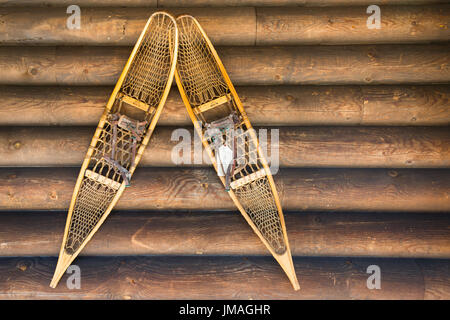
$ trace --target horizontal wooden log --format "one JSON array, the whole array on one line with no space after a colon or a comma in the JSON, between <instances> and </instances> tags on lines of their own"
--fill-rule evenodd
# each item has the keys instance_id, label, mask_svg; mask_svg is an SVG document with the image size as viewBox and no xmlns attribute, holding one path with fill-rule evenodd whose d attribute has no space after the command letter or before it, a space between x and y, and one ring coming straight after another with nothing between
<instances>
[{"instance_id":1,"label":"horizontal wooden log","mask_svg":"<svg viewBox=\"0 0 450 320\"><path fill-rule=\"evenodd\" d=\"M447 25L450 20L450 6L443 5L433 6L381 6L381 29L368 29L367 24L368 16L366 7L295 8L257 8L256 13L257 20L256 45L287 45L310 44L362 44L385 43L409 43L433 41L447 41L450 37L450 30Z\"/></svg>"},{"instance_id":2,"label":"horizontal wooden log","mask_svg":"<svg viewBox=\"0 0 450 320\"><path fill-rule=\"evenodd\" d=\"M0 8L0 14L4 23L0 25L0 44L7 45L28 44L51 45L121 45L130 46L135 44L150 15L159 9L153 8L83 8L81 12L80 29L70 29L66 27L68 16L66 12L66 7L58 8L44 8L22 7L20 8ZM175 15L187 13L197 17L213 42L219 45L254 45L256 37L256 17L254 8L221 8L220 10L207 8L200 9L196 8L172 9L169 11Z\"/></svg>"},{"instance_id":3,"label":"horizontal wooden log","mask_svg":"<svg viewBox=\"0 0 450 320\"><path fill-rule=\"evenodd\" d=\"M408 167L433 168L450 167L450 132L447 127L283 127L256 129L262 148L266 151L273 166L290 167ZM78 166L82 163L95 130L95 128L80 127L2 127L0 131L0 166ZM201 159L203 149L197 137L198 144L194 144L194 130L190 127L186 128L166 127L159 126L156 130L142 158L141 166L157 166L168 167L178 165L210 167L210 162L203 161L195 162L194 153ZM184 159L179 156L182 143ZM278 135L279 141L270 141Z\"/></svg>"},{"instance_id":4,"label":"horizontal wooden log","mask_svg":"<svg viewBox=\"0 0 450 320\"><path fill-rule=\"evenodd\" d=\"M56 264L56 258L0 258L0 298L5 299L172 299L362 299L450 299L449 260L393 259L294 258L294 264L302 290L294 291L281 269L271 257L94 257L81 257L75 260L81 271L81 289L68 289L66 283L68 275L64 275L59 285L54 290L48 286ZM377 290L368 289L367 282L369 275L366 271L370 265L378 265L381 271L381 289ZM167 311L176 317L178 310Z\"/></svg>"},{"instance_id":5,"label":"horizontal wooden log","mask_svg":"<svg viewBox=\"0 0 450 320\"><path fill-rule=\"evenodd\" d=\"M450 85L435 85L433 86L276 86L238 87L237 90L244 104L248 115L254 125L278 125L282 126L305 125L424 125L429 126L450 124L450 108L448 108L450 97ZM40 126L57 125L62 126L97 125L107 100L112 91L112 87L74 87L4 86L0 89L0 126L16 125L25 126ZM169 96L157 125L192 125L176 87Z\"/></svg>"},{"instance_id":6,"label":"horizontal wooden log","mask_svg":"<svg viewBox=\"0 0 450 320\"><path fill-rule=\"evenodd\" d=\"M112 6L122 6L126 7L130 6L132 7L136 6L157 7L157 3L162 0L78 0L77 5L82 7L89 6L95 7ZM32 0L0 0L0 6L8 7L19 6L44 6L48 7L55 6L55 7L62 6L68 6L73 4L73 1L69 0L44 0L40 1Z\"/></svg>"},{"instance_id":7,"label":"horizontal wooden log","mask_svg":"<svg viewBox=\"0 0 450 320\"><path fill-rule=\"evenodd\" d=\"M342 84L412 84L450 82L450 44L434 44L432 45L387 45L365 46L308 46L286 47L222 47L217 49L235 85ZM0 50L0 84L67 85L111 85L115 83L130 53L130 48L126 47L8 47L2 46Z\"/></svg>"},{"instance_id":8,"label":"horizontal wooden log","mask_svg":"<svg viewBox=\"0 0 450 320\"><path fill-rule=\"evenodd\" d=\"M328 6L369 5L373 4L380 5L416 5L442 3L446 3L446 0L156 0L78 0L77 4L82 7L106 7L110 6L133 7L212 7L243 6ZM0 6L10 7L13 6L46 6L50 7L67 6L73 4L73 0L43 0L39 1L33 0L0 0Z\"/></svg>"},{"instance_id":9,"label":"horizontal wooden log","mask_svg":"<svg viewBox=\"0 0 450 320\"><path fill-rule=\"evenodd\" d=\"M387 170L383 169L284 169L274 176L284 210L299 211L317 210L338 211L370 211L441 212L450 211L450 170L420 169ZM117 205L116 210L236 210L235 207L213 169L155 169L138 168L133 177L131 187L127 188ZM0 210L6 211L41 210L67 210L80 168L0 168Z\"/></svg>"},{"instance_id":10,"label":"horizontal wooden log","mask_svg":"<svg viewBox=\"0 0 450 320\"><path fill-rule=\"evenodd\" d=\"M286 222L292 254L296 256L334 256L424 258L450 258L450 216L439 213L285 213ZM82 253L84 255L226 255L271 255L254 234L245 221L238 213L155 213L150 212L140 213L120 212L111 215ZM0 256L58 256L67 213L0 213Z\"/></svg>"},{"instance_id":11,"label":"horizontal wooden log","mask_svg":"<svg viewBox=\"0 0 450 320\"><path fill-rule=\"evenodd\" d=\"M450 119L447 115L450 111L449 105L450 97L449 87L441 86L425 86L403 87L399 88L390 86L365 86L361 88L363 104L361 120L361 124L368 125L380 125L384 124L401 125L446 125L450 124Z\"/></svg>"},{"instance_id":12,"label":"horizontal wooden log","mask_svg":"<svg viewBox=\"0 0 450 320\"><path fill-rule=\"evenodd\" d=\"M388 5L402 4L409 5L443 3L446 1L442 0L365 0L158 0L158 7L173 7L184 6L188 7L201 6L333 6L341 5L345 6L354 5L369 5L373 4ZM112 1L110 0L98 0L101 1ZM133 2L137 0L129 0ZM26 0L18 0L21 1L28 1Z\"/></svg>"},{"instance_id":13,"label":"horizontal wooden log","mask_svg":"<svg viewBox=\"0 0 450 320\"><path fill-rule=\"evenodd\" d=\"M441 4L436 6L382 6L382 25L380 29L368 29L366 7L297 8L188 8L177 9L171 8L169 12L176 15L189 13L197 18L215 45L274 45L329 44L416 43L434 41L447 41L450 36L448 25L450 18L450 5ZM20 8L0 8L3 22L0 26L0 44L14 45L21 44L58 45L131 45L135 43L149 16L158 9L154 8L83 8L81 15L81 26L79 30L73 30L65 27L68 17L65 7L59 8L42 8L22 7Z\"/></svg>"}]
</instances>

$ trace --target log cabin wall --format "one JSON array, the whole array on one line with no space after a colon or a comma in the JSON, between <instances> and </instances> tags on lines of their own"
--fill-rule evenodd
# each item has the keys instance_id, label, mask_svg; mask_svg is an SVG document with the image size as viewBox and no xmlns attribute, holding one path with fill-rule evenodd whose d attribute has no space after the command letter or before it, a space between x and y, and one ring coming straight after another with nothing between
<instances>
[{"instance_id":1,"label":"log cabin wall","mask_svg":"<svg viewBox=\"0 0 450 320\"><path fill-rule=\"evenodd\" d=\"M450 299L450 101L450 5L441 0L152 0L80 0L81 28L73 31L66 27L68 1L0 0L0 299L206 299ZM281 269L238 212L209 165L174 165L170 155L177 142L170 139L174 128L193 129L176 88L172 89L155 133L131 184L112 213L75 262L82 270L81 290L68 290L65 276L55 290L49 287L60 246L67 210L79 168L107 99L148 16L161 8L174 14L189 13L197 17L217 48L254 125L279 131L280 171L274 176L283 205L295 267L302 289L295 292ZM382 289L367 289L367 266L379 265L382 275ZM367 29L368 5L381 7L381 29Z\"/></svg>"}]
</instances>

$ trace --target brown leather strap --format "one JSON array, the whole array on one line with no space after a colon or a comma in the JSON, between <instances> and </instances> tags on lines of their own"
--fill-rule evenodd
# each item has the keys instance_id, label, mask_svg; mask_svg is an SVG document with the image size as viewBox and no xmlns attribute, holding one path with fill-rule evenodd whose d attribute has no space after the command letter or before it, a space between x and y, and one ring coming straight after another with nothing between
<instances>
[{"instance_id":1,"label":"brown leather strap","mask_svg":"<svg viewBox=\"0 0 450 320\"><path fill-rule=\"evenodd\" d=\"M106 155L102 158L104 158L106 162L110 163L112 165L118 170L124 181L127 187L130 186L131 173L125 168L119 164L116 160L110 158L110 157Z\"/></svg>"},{"instance_id":2,"label":"brown leather strap","mask_svg":"<svg viewBox=\"0 0 450 320\"><path fill-rule=\"evenodd\" d=\"M139 140L137 140L138 138L133 136L132 139L133 143L132 141L132 153L131 166L133 167L135 163L135 158L137 142L138 141L140 141L140 137Z\"/></svg>"},{"instance_id":3,"label":"brown leather strap","mask_svg":"<svg viewBox=\"0 0 450 320\"><path fill-rule=\"evenodd\" d=\"M234 173L234 171L236 167L237 150L237 146L236 137L233 133L233 160L231 174L232 176Z\"/></svg>"},{"instance_id":4,"label":"brown leather strap","mask_svg":"<svg viewBox=\"0 0 450 320\"><path fill-rule=\"evenodd\" d=\"M226 191L229 191L230 189L231 180L232 172L232 165L230 165L232 164L228 165L228 169L225 175L225 187Z\"/></svg>"},{"instance_id":5,"label":"brown leather strap","mask_svg":"<svg viewBox=\"0 0 450 320\"><path fill-rule=\"evenodd\" d=\"M117 121L111 121L111 123L113 127L113 135L111 143L111 158L113 159L115 158L115 154L117 138Z\"/></svg>"},{"instance_id":6,"label":"brown leather strap","mask_svg":"<svg viewBox=\"0 0 450 320\"><path fill-rule=\"evenodd\" d=\"M111 151L110 155L104 155L104 159L115 167L120 173L126 183L128 187L130 184L130 179L131 175L128 170L119 163L116 159L116 154L118 134L118 128L121 117L125 117L125 120L134 123L136 127L136 130L130 126L123 128L131 133L131 168L135 165L136 152L137 148L137 142L140 142L142 139L142 135L146 129L143 129L141 133L138 131L140 127L144 126L148 121L139 121L131 119L119 113L115 113L110 115L110 123L112 127ZM123 126L121 124L121 129Z\"/></svg>"},{"instance_id":7,"label":"brown leather strap","mask_svg":"<svg viewBox=\"0 0 450 320\"><path fill-rule=\"evenodd\" d=\"M232 163L228 166L226 170L225 169L219 155L220 164L225 175L225 187L226 191L230 191L231 178L233 175L236 167L237 147L236 136L234 131L234 127L239 121L238 117L234 112L228 116L224 118L215 121L207 125L208 129L214 128L219 130L221 135L223 130L231 130L232 138L231 144L232 144L231 148L233 152L233 156ZM213 142L213 148L218 152L219 145L218 145ZM211 136L211 142L214 137L214 135Z\"/></svg>"}]
</instances>

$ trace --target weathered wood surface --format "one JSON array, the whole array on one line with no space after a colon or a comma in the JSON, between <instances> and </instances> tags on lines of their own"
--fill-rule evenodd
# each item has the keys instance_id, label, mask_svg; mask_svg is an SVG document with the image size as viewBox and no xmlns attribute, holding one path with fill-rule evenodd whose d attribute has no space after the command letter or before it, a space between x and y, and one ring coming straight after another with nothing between
<instances>
[{"instance_id":1,"label":"weathered wood surface","mask_svg":"<svg viewBox=\"0 0 450 320\"><path fill-rule=\"evenodd\" d=\"M274 176L284 210L289 211L309 211L313 210L340 211L391 211L414 212L450 212L450 170L421 169L307 169L283 169ZM190 211L207 210L237 210L213 169L183 169L177 168L155 169L138 167L132 181L131 187L127 188L116 207L117 210L186 210ZM79 168L0 168L0 210L6 211L43 210L67 210L72 194Z\"/></svg>"},{"instance_id":2,"label":"weathered wood surface","mask_svg":"<svg viewBox=\"0 0 450 320\"><path fill-rule=\"evenodd\" d=\"M256 128L263 150L267 151L269 161L275 166L279 163L281 167L386 167L436 168L450 167L450 130L446 127L282 127L280 128ZM83 161L95 129L87 127L1 127L0 132L0 166L79 166ZM167 167L179 165L210 166L210 162L204 161L195 162L194 153L199 160L204 152L199 137L194 137L193 128L164 127L158 126L140 162L140 166L158 166ZM183 153L183 158L178 154Z\"/></svg>"},{"instance_id":3,"label":"weathered wood surface","mask_svg":"<svg viewBox=\"0 0 450 320\"><path fill-rule=\"evenodd\" d=\"M404 4L405 5L430 4L437 3L444 3L444 0L158 0L158 6L162 7L195 6L328 6L341 5L345 6L354 5L369 5L373 4L386 5ZM112 0L103 0L107 2ZM26 0L18 0L21 1L28 1Z\"/></svg>"},{"instance_id":4,"label":"weathered wood surface","mask_svg":"<svg viewBox=\"0 0 450 320\"><path fill-rule=\"evenodd\" d=\"M447 41L450 37L450 30L447 25L450 20L450 6L446 5L428 6L406 6L402 7L390 6L381 6L381 29L368 29L367 20L370 15L366 13L367 7L315 8L258 8L256 12L257 22L256 41L257 45L285 45L308 44L350 44L399 43L437 41Z\"/></svg>"},{"instance_id":5,"label":"weathered wood surface","mask_svg":"<svg viewBox=\"0 0 450 320\"><path fill-rule=\"evenodd\" d=\"M439 213L333 213L285 213L286 222L292 254L298 256L389 257L414 258L450 258L450 216ZM236 212L228 213L213 212L209 213L166 213L144 212L139 213L121 212L112 214L81 254L90 256L109 255L271 255L254 234L240 214ZM0 256L54 256L58 255L66 218L66 212L40 213L4 213L0 214Z\"/></svg>"},{"instance_id":6,"label":"weathered wood surface","mask_svg":"<svg viewBox=\"0 0 450 320\"><path fill-rule=\"evenodd\" d=\"M299 292L293 290L282 271L272 258L266 257L84 257L80 257L76 262L81 271L81 289L68 289L66 283L68 275L64 276L55 290L48 286L57 259L52 258L0 258L0 299L6 299L189 299L450 299L449 260L403 259L394 259L294 258L294 263L302 288ZM366 287L369 275L366 271L369 265L378 265L382 271L381 290L371 290Z\"/></svg>"},{"instance_id":7,"label":"weathered wood surface","mask_svg":"<svg viewBox=\"0 0 450 320\"><path fill-rule=\"evenodd\" d=\"M396 125L424 125L429 126L450 124L450 85L416 86L381 86L272 86L238 87L237 91L244 105L253 125L278 125L282 126L315 125L381 125L385 126ZM21 126L42 126L55 125L64 126L97 125L107 100L112 91L112 87L70 87L26 86L2 86L0 90L0 126L16 125ZM178 90L174 88L169 96L157 125L184 125L188 126L192 124L179 95Z\"/></svg>"},{"instance_id":8,"label":"weathered wood surface","mask_svg":"<svg viewBox=\"0 0 450 320\"><path fill-rule=\"evenodd\" d=\"M78 0L76 4L82 7L87 6L97 7L110 6L125 6L123 7L134 6L157 7L157 3L162 1L160 0ZM72 0L44 0L40 1L32 0L0 0L0 5L5 7L20 6L68 6L74 4Z\"/></svg>"},{"instance_id":9,"label":"weathered wood surface","mask_svg":"<svg viewBox=\"0 0 450 320\"><path fill-rule=\"evenodd\" d=\"M369 5L375 4L378 5L416 5L442 3L446 3L446 0L78 0L77 5L84 7L102 7L107 6L138 7L214 7L241 6L328 6ZM0 6L21 6L25 5L40 6L68 6L74 3L72 0L43 0L39 1L33 0L0 0Z\"/></svg>"},{"instance_id":10,"label":"weathered wood surface","mask_svg":"<svg viewBox=\"0 0 450 320\"><path fill-rule=\"evenodd\" d=\"M450 82L450 44L433 44L427 45L319 46L273 47L219 47L218 51L235 85L341 84L412 84L441 83ZM126 47L4 47L0 48L0 84L41 85L111 85L115 83L130 53L130 48Z\"/></svg>"},{"instance_id":11,"label":"weathered wood surface","mask_svg":"<svg viewBox=\"0 0 450 320\"><path fill-rule=\"evenodd\" d=\"M31 45L35 44L48 45L120 45L131 46L135 44L150 15L158 10L154 8L83 8L81 14L80 29L70 29L65 26L69 16L66 12L66 8L43 8L24 7L20 8L0 8L0 14L4 23L0 25L0 44L16 45L20 44ZM221 8L220 10L208 8L188 8L184 9L172 9L168 11L175 15L187 13L195 16L204 27L212 41L219 45L254 45L256 37L256 16L254 8Z\"/></svg>"},{"instance_id":12,"label":"weathered wood surface","mask_svg":"<svg viewBox=\"0 0 450 320\"><path fill-rule=\"evenodd\" d=\"M190 14L197 18L215 45L288 45L311 44L415 43L435 41L447 41L450 37L448 22L450 18L450 5L441 4L434 6L382 6L382 25L380 29L367 29L367 7L340 7L321 8L317 7L277 8L183 8L179 9L171 8L167 11L175 15ZM65 8L42 8L22 7L20 8L0 8L0 13L3 22L0 26L0 44L15 45L21 44L58 45L134 45L149 16L158 9L154 8L83 8L81 15L81 27L78 31L66 27L68 16Z\"/></svg>"}]
</instances>

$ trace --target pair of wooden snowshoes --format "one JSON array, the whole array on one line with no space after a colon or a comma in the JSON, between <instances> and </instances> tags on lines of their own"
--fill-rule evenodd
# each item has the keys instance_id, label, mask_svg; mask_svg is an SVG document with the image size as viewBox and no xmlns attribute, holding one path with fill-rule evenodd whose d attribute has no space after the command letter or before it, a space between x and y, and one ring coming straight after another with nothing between
<instances>
[{"instance_id":1,"label":"pair of wooden snowshoes","mask_svg":"<svg viewBox=\"0 0 450 320\"><path fill-rule=\"evenodd\" d=\"M105 108L81 168L70 205L61 249L51 287L55 287L68 267L92 237L110 213L126 187L130 184L131 177L149 141L170 90L174 75L181 95L190 117L219 176L233 201L251 227L282 267L295 289L299 289L290 251L282 210L273 179L247 115L218 55L204 31L194 17L184 15L175 19L165 12L157 12L150 17L132 52Z\"/></svg>"}]
</instances>

